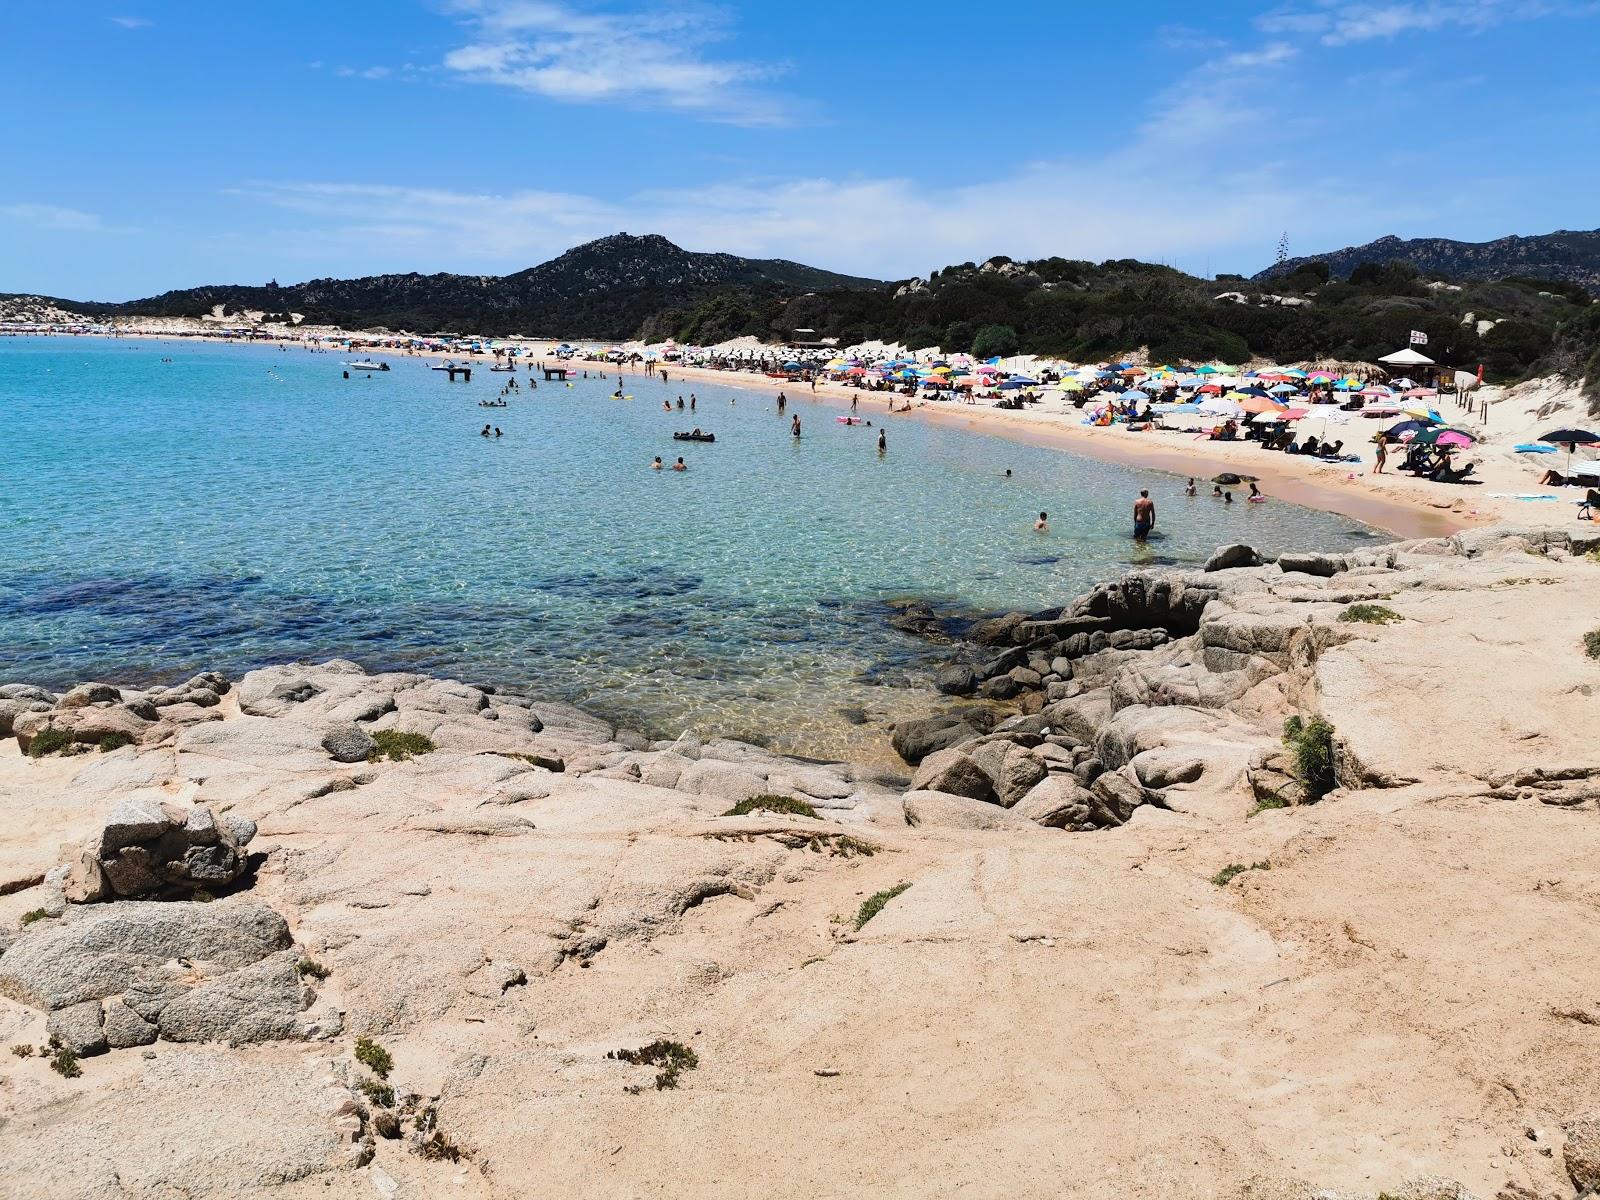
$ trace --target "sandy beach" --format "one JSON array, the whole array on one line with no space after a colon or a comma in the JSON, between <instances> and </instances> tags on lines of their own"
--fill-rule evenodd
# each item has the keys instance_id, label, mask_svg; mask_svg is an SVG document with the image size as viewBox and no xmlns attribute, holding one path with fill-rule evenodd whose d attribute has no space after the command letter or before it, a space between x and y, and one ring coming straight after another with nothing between
<instances>
[{"instance_id":1,"label":"sandy beach","mask_svg":"<svg viewBox=\"0 0 1600 1200\"><path fill-rule=\"evenodd\" d=\"M1342 514L1401 537L1439 536L1478 524L1573 525L1571 503L1581 498L1581 489L1539 488L1535 481L1550 459L1515 455L1509 448L1569 414L1572 420L1584 420L1584 403L1575 388L1544 380L1514 390L1489 389L1485 396L1495 409L1486 439L1468 457L1478 464L1473 483L1444 485L1397 472L1395 453L1384 475L1371 474L1372 448L1367 442L1382 423L1360 421L1347 427L1361 440L1350 445L1365 461L1345 464L1264 451L1252 442L1216 442L1178 431L1133 432L1121 427L1099 428L1084 424L1081 413L1069 407L1042 405L1024 411L1000 410L988 402L914 400L911 412L886 415L891 393L867 391L835 382L794 383L757 373L666 363L669 381L682 381L687 392L697 380L772 395L783 392L792 400L837 409L858 401L860 416L883 421L891 432L899 420L925 420L1051 447L1103 461L1157 470L1208 484L1211 476L1226 471L1256 475L1267 497ZM624 378L645 377L644 365L571 361L569 368ZM528 349L534 367L552 355L559 341L516 341ZM116 336L157 340L175 336L170 330L125 331ZM494 354L452 352L454 361L494 362ZM257 342L305 351L306 343L295 339L262 339ZM1468 415L1451 408L1446 417L1468 428L1480 428ZM439 354L375 350L371 353L434 359ZM1517 499L1529 495L1546 495L1544 500ZM208 336L219 343L237 340Z\"/></svg>"}]
</instances>

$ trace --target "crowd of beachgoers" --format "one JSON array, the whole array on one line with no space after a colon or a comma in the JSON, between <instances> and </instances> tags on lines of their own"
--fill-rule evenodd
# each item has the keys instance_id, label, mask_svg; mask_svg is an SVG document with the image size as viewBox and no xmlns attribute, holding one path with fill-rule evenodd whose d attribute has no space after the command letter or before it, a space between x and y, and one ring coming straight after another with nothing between
<instances>
[{"instance_id":1,"label":"crowd of beachgoers","mask_svg":"<svg viewBox=\"0 0 1600 1200\"><path fill-rule=\"evenodd\" d=\"M327 327L219 326L205 321L145 321L129 326L35 326L8 332L140 335L273 342L315 350L440 357L450 361L491 360L504 367L544 365L700 377L794 391L820 399L882 397L887 413L994 420L985 427L1031 440L1055 440L1083 453L1190 474L1230 473L1289 481L1294 500L1343 508L1395 531L1419 533L1425 528L1384 509L1443 508L1460 524L1489 518L1566 522L1600 482L1599 437L1577 387L1554 378L1507 387L1485 383L1480 372L1439 366L1410 346L1373 363L1328 361L1294 364L1150 363L1141 356L1087 364L1032 356L988 357L870 342L851 347L775 346L748 337L713 346L353 332ZM1096 439L1104 434L1168 435Z\"/></svg>"}]
</instances>

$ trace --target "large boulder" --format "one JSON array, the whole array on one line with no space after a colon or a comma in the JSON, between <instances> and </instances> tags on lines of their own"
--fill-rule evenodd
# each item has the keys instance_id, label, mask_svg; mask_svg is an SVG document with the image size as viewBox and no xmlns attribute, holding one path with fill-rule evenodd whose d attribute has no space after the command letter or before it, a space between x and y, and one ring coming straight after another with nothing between
<instances>
[{"instance_id":1,"label":"large boulder","mask_svg":"<svg viewBox=\"0 0 1600 1200\"><path fill-rule=\"evenodd\" d=\"M98 682L79 683L62 695L56 706L65 710L98 704L115 702L122 700L122 694L119 689L112 685Z\"/></svg>"},{"instance_id":2,"label":"large boulder","mask_svg":"<svg viewBox=\"0 0 1600 1200\"><path fill-rule=\"evenodd\" d=\"M1043 761L1026 749L1008 740L994 740L970 750L970 758L989 777L998 803L1009 808L1020 800L1048 774Z\"/></svg>"},{"instance_id":3,"label":"large boulder","mask_svg":"<svg viewBox=\"0 0 1600 1200\"><path fill-rule=\"evenodd\" d=\"M1123 824L1132 817L1135 810L1147 802L1147 793L1136 781L1120 771L1109 771L1097 777L1089 790L1095 802L1092 811L1092 818L1097 825L1108 827Z\"/></svg>"},{"instance_id":4,"label":"large boulder","mask_svg":"<svg viewBox=\"0 0 1600 1200\"><path fill-rule=\"evenodd\" d=\"M1253 547L1245 544L1230 544L1217 548L1207 560L1203 569L1208 572L1260 566L1263 560Z\"/></svg>"},{"instance_id":5,"label":"large boulder","mask_svg":"<svg viewBox=\"0 0 1600 1200\"><path fill-rule=\"evenodd\" d=\"M971 667L959 664L952 664L941 669L936 675L935 684L937 690L944 694L962 696L969 695L976 689L978 681L975 672Z\"/></svg>"},{"instance_id":6,"label":"large boulder","mask_svg":"<svg viewBox=\"0 0 1600 1200\"><path fill-rule=\"evenodd\" d=\"M1027 828L1027 821L996 805L962 796L935 791L917 790L905 793L902 799L902 812L907 825L969 830L1013 830Z\"/></svg>"},{"instance_id":7,"label":"large boulder","mask_svg":"<svg viewBox=\"0 0 1600 1200\"><path fill-rule=\"evenodd\" d=\"M1049 776L1035 786L1010 809L1011 813L1045 827L1065 829L1085 829L1093 827L1092 815L1096 802L1094 796L1084 788L1070 775L1058 774Z\"/></svg>"},{"instance_id":8,"label":"large boulder","mask_svg":"<svg viewBox=\"0 0 1600 1200\"><path fill-rule=\"evenodd\" d=\"M939 714L934 716L896 722L891 731L891 745L904 761L913 766L919 764L929 755L976 738L980 733L959 714Z\"/></svg>"},{"instance_id":9,"label":"large boulder","mask_svg":"<svg viewBox=\"0 0 1600 1200\"><path fill-rule=\"evenodd\" d=\"M70 902L87 903L116 896L129 898L217 889L233 882L248 868L248 857L244 848L255 834L253 822L228 814L219 822L206 806L187 807L166 801L157 792L130 795L115 805L99 832L88 839L71 869L63 891Z\"/></svg>"},{"instance_id":10,"label":"large boulder","mask_svg":"<svg viewBox=\"0 0 1600 1200\"><path fill-rule=\"evenodd\" d=\"M997 804L1000 800L990 776L970 757L957 747L939 751L923 759L912 779L911 791L936 791Z\"/></svg>"},{"instance_id":11,"label":"large boulder","mask_svg":"<svg viewBox=\"0 0 1600 1200\"><path fill-rule=\"evenodd\" d=\"M63 709L45 710L37 707L14 715L11 731L25 753L31 746L34 738L48 728L58 729L68 734L75 744L97 745L109 737L137 742L153 724L153 708L147 716L135 711L135 706L120 704L90 705Z\"/></svg>"},{"instance_id":12,"label":"large boulder","mask_svg":"<svg viewBox=\"0 0 1600 1200\"><path fill-rule=\"evenodd\" d=\"M52 1012L47 1020L46 1031L51 1041L81 1057L87 1057L105 1053L109 1047L103 1024L103 1013L99 999L89 999Z\"/></svg>"},{"instance_id":13,"label":"large boulder","mask_svg":"<svg viewBox=\"0 0 1600 1200\"><path fill-rule=\"evenodd\" d=\"M0 959L0 994L48 1012L120 994L133 984L138 974L180 958L215 974L250 965L293 944L286 921L273 910L253 902L129 902L72 910L62 920L31 924Z\"/></svg>"},{"instance_id":14,"label":"large boulder","mask_svg":"<svg viewBox=\"0 0 1600 1200\"><path fill-rule=\"evenodd\" d=\"M1320 553L1300 553L1291 552L1278 555L1277 564L1284 573L1296 572L1323 577L1330 577L1349 568L1349 560L1343 555Z\"/></svg>"},{"instance_id":15,"label":"large boulder","mask_svg":"<svg viewBox=\"0 0 1600 1200\"><path fill-rule=\"evenodd\" d=\"M354 763L366 761L377 749L377 742L355 723L343 723L330 728L324 735L321 744L335 762Z\"/></svg>"},{"instance_id":16,"label":"large boulder","mask_svg":"<svg viewBox=\"0 0 1600 1200\"><path fill-rule=\"evenodd\" d=\"M25 713L48 713L52 706L50 702L22 697L0 697L0 738L14 736L14 724L17 717Z\"/></svg>"}]
</instances>

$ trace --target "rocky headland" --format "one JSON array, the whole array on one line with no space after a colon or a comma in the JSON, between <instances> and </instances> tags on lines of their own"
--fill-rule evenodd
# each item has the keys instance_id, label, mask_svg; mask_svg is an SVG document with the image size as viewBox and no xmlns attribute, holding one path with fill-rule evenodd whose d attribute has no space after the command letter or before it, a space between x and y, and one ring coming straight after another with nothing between
<instances>
[{"instance_id":1,"label":"rocky headland","mask_svg":"<svg viewBox=\"0 0 1600 1200\"><path fill-rule=\"evenodd\" d=\"M197 677L172 688L0 686L0 1043L0 1194L44 1197L973 1195L1561 1198L1600 1189L1600 602L1596 536L1500 527L1340 554L1261 558L1247 546L1222 547L1202 572L1132 572L1057 610L985 619L964 632L938 682L946 704L892 730L905 773L791 758L729 739L652 740L561 703L339 661Z\"/></svg>"}]
</instances>

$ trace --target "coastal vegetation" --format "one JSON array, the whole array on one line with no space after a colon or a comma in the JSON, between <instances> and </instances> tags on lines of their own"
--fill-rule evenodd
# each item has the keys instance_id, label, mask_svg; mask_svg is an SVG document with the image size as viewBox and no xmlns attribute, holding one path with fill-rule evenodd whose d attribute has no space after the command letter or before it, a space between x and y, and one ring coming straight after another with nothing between
<instances>
[{"instance_id":1,"label":"coastal vegetation","mask_svg":"<svg viewBox=\"0 0 1600 1200\"><path fill-rule=\"evenodd\" d=\"M394 1066L392 1056L385 1048L375 1041L366 1037L362 1037L357 1040L354 1052L354 1057L381 1079L386 1079Z\"/></svg>"},{"instance_id":2,"label":"coastal vegetation","mask_svg":"<svg viewBox=\"0 0 1600 1200\"><path fill-rule=\"evenodd\" d=\"M386 757L391 761L405 761L436 749L435 744L425 735L392 730L374 731L371 736L376 748L369 754L369 761L376 762Z\"/></svg>"},{"instance_id":3,"label":"coastal vegetation","mask_svg":"<svg viewBox=\"0 0 1600 1200\"><path fill-rule=\"evenodd\" d=\"M313 959L303 958L297 963L297 972L303 978L308 978L320 981L326 979L331 973L329 968Z\"/></svg>"},{"instance_id":4,"label":"coastal vegetation","mask_svg":"<svg viewBox=\"0 0 1600 1200\"><path fill-rule=\"evenodd\" d=\"M1296 714L1285 719L1283 741L1293 760L1295 776L1305 790L1307 802L1317 802L1336 786L1333 762L1333 727L1319 716L1306 721Z\"/></svg>"},{"instance_id":5,"label":"coastal vegetation","mask_svg":"<svg viewBox=\"0 0 1600 1200\"><path fill-rule=\"evenodd\" d=\"M71 731L53 726L49 726L35 735L28 747L28 756L36 759L66 751L74 743Z\"/></svg>"},{"instance_id":6,"label":"coastal vegetation","mask_svg":"<svg viewBox=\"0 0 1600 1200\"><path fill-rule=\"evenodd\" d=\"M728 816L743 816L760 811L812 818L817 818L818 814L813 806L805 801L794 797L770 794L766 794L745 799L738 802L723 815Z\"/></svg>"},{"instance_id":7,"label":"coastal vegetation","mask_svg":"<svg viewBox=\"0 0 1600 1200\"><path fill-rule=\"evenodd\" d=\"M1404 620L1402 616L1386 606L1369 603L1357 603L1349 605L1339 616L1337 620L1347 623L1359 623L1385 625Z\"/></svg>"},{"instance_id":8,"label":"coastal vegetation","mask_svg":"<svg viewBox=\"0 0 1600 1200\"><path fill-rule=\"evenodd\" d=\"M82 1070L79 1064L79 1055L71 1048L52 1044L54 1052L49 1061L49 1067L64 1078L79 1078L82 1074Z\"/></svg>"},{"instance_id":9,"label":"coastal vegetation","mask_svg":"<svg viewBox=\"0 0 1600 1200\"><path fill-rule=\"evenodd\" d=\"M903 882L875 893L861 904L854 920L854 927L858 931L882 911L889 901L900 895L910 888L910 882Z\"/></svg>"},{"instance_id":10,"label":"coastal vegetation","mask_svg":"<svg viewBox=\"0 0 1600 1200\"><path fill-rule=\"evenodd\" d=\"M1592 659L1600 659L1600 628L1587 632L1584 636L1584 644L1586 655Z\"/></svg>"},{"instance_id":11,"label":"coastal vegetation","mask_svg":"<svg viewBox=\"0 0 1600 1200\"><path fill-rule=\"evenodd\" d=\"M690 1046L673 1040L658 1040L635 1050L621 1049L608 1052L606 1058L636 1065L655 1066L660 1068L655 1078L656 1090L675 1089L683 1072L698 1068L698 1056Z\"/></svg>"},{"instance_id":12,"label":"coastal vegetation","mask_svg":"<svg viewBox=\"0 0 1600 1200\"><path fill-rule=\"evenodd\" d=\"M1211 882L1218 887L1225 887L1235 878L1239 875L1251 871L1263 871L1270 870L1270 863L1263 861L1258 861L1247 865L1236 863L1230 864L1219 871L1212 877Z\"/></svg>"}]
</instances>

